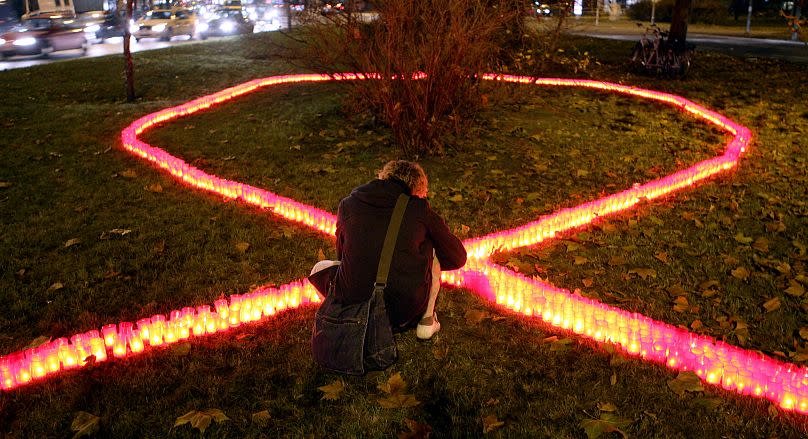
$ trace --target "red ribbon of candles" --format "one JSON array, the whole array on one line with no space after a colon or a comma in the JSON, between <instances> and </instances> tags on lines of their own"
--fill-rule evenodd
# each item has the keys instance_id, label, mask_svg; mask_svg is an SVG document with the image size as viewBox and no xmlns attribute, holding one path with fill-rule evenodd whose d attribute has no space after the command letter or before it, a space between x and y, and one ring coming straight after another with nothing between
<instances>
[{"instance_id":1,"label":"red ribbon of candles","mask_svg":"<svg viewBox=\"0 0 808 439\"><path fill-rule=\"evenodd\" d=\"M627 353L681 371L691 370L708 383L742 394L765 398L774 402L784 410L808 414L808 369L744 349L578 295L546 283L527 278L489 261L493 253L533 245L556 236L560 233L589 224L601 217L632 208L642 200L651 200L691 186L735 166L751 141L751 131L717 113L676 95L594 80L525 77L493 74L485 74L483 80L546 86L580 87L644 98L672 106L696 118L716 126L732 136L722 154L666 176L578 206L560 210L517 228L493 233L464 241L470 260L462 270L441 273L443 283L468 288L501 306L597 341L611 343ZM0 389L9 390L61 371L84 366L92 355L96 362L108 360L107 349L117 358L138 354L154 347L228 330L246 323L265 320L284 310L320 300L312 286L304 279L275 288L264 286L249 293L215 301L212 306L187 307L168 313L138 320L136 326L126 322L75 335L68 340L61 338L32 349L12 353L0 358ZM279 216L334 236L336 220L332 214L258 188L210 175L161 149L138 140L140 134L164 122L195 113L235 98L273 85L348 80L372 80L376 75L343 74L333 75L303 74L270 77L251 81L142 117L123 130L121 137L126 150L148 161L188 185L269 210Z\"/></svg>"}]
</instances>

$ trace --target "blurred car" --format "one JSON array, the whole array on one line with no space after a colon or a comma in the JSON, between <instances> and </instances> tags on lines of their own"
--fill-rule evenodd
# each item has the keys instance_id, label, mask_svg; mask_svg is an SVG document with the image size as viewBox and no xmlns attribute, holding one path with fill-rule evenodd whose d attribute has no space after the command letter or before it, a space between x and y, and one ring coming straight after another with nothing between
<instances>
[{"instance_id":1,"label":"blurred car","mask_svg":"<svg viewBox=\"0 0 808 439\"><path fill-rule=\"evenodd\" d=\"M103 22L98 25L98 29L95 33L96 38L101 42L103 42L109 38L119 37L124 35L125 20L124 16L119 13L108 12L104 16Z\"/></svg>"},{"instance_id":2,"label":"blurred car","mask_svg":"<svg viewBox=\"0 0 808 439\"><path fill-rule=\"evenodd\" d=\"M61 15L37 15L36 18L28 18L7 32L0 34L0 57L20 55L32 55L45 54L56 51L79 49L86 52L88 44L83 28L72 19L64 20Z\"/></svg>"},{"instance_id":3,"label":"blurred car","mask_svg":"<svg viewBox=\"0 0 808 439\"><path fill-rule=\"evenodd\" d=\"M193 11L186 9L156 9L148 12L132 26L131 31L137 42L144 38L158 38L164 41L168 41L173 37L179 35L187 35L192 39L196 31L197 17Z\"/></svg>"},{"instance_id":4,"label":"blurred car","mask_svg":"<svg viewBox=\"0 0 808 439\"><path fill-rule=\"evenodd\" d=\"M211 36L222 36L253 33L255 24L244 12L240 7L225 7L214 12L212 19L207 22L199 23L198 28L199 34L201 39L205 39Z\"/></svg>"},{"instance_id":5,"label":"blurred car","mask_svg":"<svg viewBox=\"0 0 808 439\"><path fill-rule=\"evenodd\" d=\"M89 40L96 40L96 33L100 30L101 26L104 22L106 13L103 11L91 11L79 14L76 18L77 25L83 27L85 33L85 37Z\"/></svg>"}]
</instances>

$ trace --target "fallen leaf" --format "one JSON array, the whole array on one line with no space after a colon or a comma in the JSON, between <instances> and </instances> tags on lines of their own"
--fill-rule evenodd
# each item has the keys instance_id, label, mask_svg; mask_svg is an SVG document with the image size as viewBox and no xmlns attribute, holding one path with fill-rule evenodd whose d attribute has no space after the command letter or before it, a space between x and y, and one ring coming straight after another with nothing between
<instances>
[{"instance_id":1,"label":"fallen leaf","mask_svg":"<svg viewBox=\"0 0 808 439\"><path fill-rule=\"evenodd\" d=\"M589 262L589 259L585 257L579 256L575 256L573 257L574 261L574 265L581 265L585 264Z\"/></svg>"},{"instance_id":2,"label":"fallen leaf","mask_svg":"<svg viewBox=\"0 0 808 439\"><path fill-rule=\"evenodd\" d=\"M71 424L71 430L75 432L73 439L80 438L86 436L90 436L98 432L100 419L99 417L83 411L79 411Z\"/></svg>"},{"instance_id":3,"label":"fallen leaf","mask_svg":"<svg viewBox=\"0 0 808 439\"><path fill-rule=\"evenodd\" d=\"M552 352L562 352L567 350L570 348L570 344L574 341L570 338L565 338L563 339L556 340L551 343L550 350Z\"/></svg>"},{"instance_id":4,"label":"fallen leaf","mask_svg":"<svg viewBox=\"0 0 808 439\"><path fill-rule=\"evenodd\" d=\"M132 232L132 230L128 229L123 229L117 228L102 233L99 238L100 239L104 240L108 239L112 236L124 236Z\"/></svg>"},{"instance_id":5,"label":"fallen leaf","mask_svg":"<svg viewBox=\"0 0 808 439\"><path fill-rule=\"evenodd\" d=\"M495 415L490 415L482 418L483 429L483 433L486 434L497 429L501 427L505 424L504 421L499 421Z\"/></svg>"},{"instance_id":6,"label":"fallen leaf","mask_svg":"<svg viewBox=\"0 0 808 439\"><path fill-rule=\"evenodd\" d=\"M689 304L687 298L684 296L679 296L674 299L674 303L673 310L677 312L684 312L688 310L689 308Z\"/></svg>"},{"instance_id":7,"label":"fallen leaf","mask_svg":"<svg viewBox=\"0 0 808 439\"><path fill-rule=\"evenodd\" d=\"M702 282L699 286L700 291L704 291L716 286L720 286L720 282L717 280L712 279Z\"/></svg>"},{"instance_id":8,"label":"fallen leaf","mask_svg":"<svg viewBox=\"0 0 808 439\"><path fill-rule=\"evenodd\" d=\"M459 194L456 194L447 198L449 202L450 201L456 203L462 202L463 201L463 197L462 194L458 193Z\"/></svg>"},{"instance_id":9,"label":"fallen leaf","mask_svg":"<svg viewBox=\"0 0 808 439\"><path fill-rule=\"evenodd\" d=\"M466 322L471 325L476 325L480 323L485 319L489 317L488 313L484 311L472 309L466 310L465 316Z\"/></svg>"},{"instance_id":10,"label":"fallen leaf","mask_svg":"<svg viewBox=\"0 0 808 439\"><path fill-rule=\"evenodd\" d=\"M0 181L0 189L3 189L8 188L12 186L12 183L10 182L4 181Z\"/></svg>"},{"instance_id":11,"label":"fallen leaf","mask_svg":"<svg viewBox=\"0 0 808 439\"><path fill-rule=\"evenodd\" d=\"M700 398L693 399L693 404L704 408L712 410L717 408L725 403L722 398L716 397L704 397Z\"/></svg>"},{"instance_id":12,"label":"fallen leaf","mask_svg":"<svg viewBox=\"0 0 808 439\"><path fill-rule=\"evenodd\" d=\"M739 341L741 345L745 344L748 339L749 335L748 325L742 321L737 321L735 327L734 332Z\"/></svg>"},{"instance_id":13,"label":"fallen leaf","mask_svg":"<svg viewBox=\"0 0 808 439\"><path fill-rule=\"evenodd\" d=\"M617 382L617 376L616 372L613 371L613 372L610 378L610 382L611 386L615 386Z\"/></svg>"},{"instance_id":14,"label":"fallen leaf","mask_svg":"<svg viewBox=\"0 0 808 439\"><path fill-rule=\"evenodd\" d=\"M617 409L616 405L610 402L598 402L597 406L600 411L607 412L615 412Z\"/></svg>"},{"instance_id":15,"label":"fallen leaf","mask_svg":"<svg viewBox=\"0 0 808 439\"><path fill-rule=\"evenodd\" d=\"M159 184L155 183L155 184L148 185L144 187L145 190L156 193L162 193L163 191L163 187Z\"/></svg>"},{"instance_id":16,"label":"fallen leaf","mask_svg":"<svg viewBox=\"0 0 808 439\"><path fill-rule=\"evenodd\" d=\"M317 255L318 261L321 261L326 260L326 257L322 248L319 248Z\"/></svg>"},{"instance_id":17,"label":"fallen leaf","mask_svg":"<svg viewBox=\"0 0 808 439\"><path fill-rule=\"evenodd\" d=\"M763 253L768 253L769 251L769 241L767 238L763 237L758 237L754 242L752 245L753 248Z\"/></svg>"},{"instance_id":18,"label":"fallen leaf","mask_svg":"<svg viewBox=\"0 0 808 439\"><path fill-rule=\"evenodd\" d=\"M694 331L696 331L704 327L704 326L701 320L697 319L693 321L690 326Z\"/></svg>"},{"instance_id":19,"label":"fallen leaf","mask_svg":"<svg viewBox=\"0 0 808 439\"><path fill-rule=\"evenodd\" d=\"M677 284L670 287L665 290L672 296L681 296L687 294L686 290L679 284Z\"/></svg>"},{"instance_id":20,"label":"fallen leaf","mask_svg":"<svg viewBox=\"0 0 808 439\"><path fill-rule=\"evenodd\" d=\"M593 279L589 278L586 278L582 280L582 284L587 288L592 286L594 282Z\"/></svg>"},{"instance_id":21,"label":"fallen leaf","mask_svg":"<svg viewBox=\"0 0 808 439\"><path fill-rule=\"evenodd\" d=\"M686 392L700 392L704 390L701 380L693 371L683 371L685 372L680 372L676 378L668 382L668 387L682 398Z\"/></svg>"},{"instance_id":22,"label":"fallen leaf","mask_svg":"<svg viewBox=\"0 0 808 439\"><path fill-rule=\"evenodd\" d=\"M74 239L70 239L64 243L64 248L68 248L75 245L79 244L81 241L81 240L77 238L72 238Z\"/></svg>"},{"instance_id":23,"label":"fallen leaf","mask_svg":"<svg viewBox=\"0 0 808 439\"><path fill-rule=\"evenodd\" d=\"M121 176L127 178L133 178L137 177L137 173L133 170L132 169L128 169L118 174Z\"/></svg>"},{"instance_id":24,"label":"fallen leaf","mask_svg":"<svg viewBox=\"0 0 808 439\"><path fill-rule=\"evenodd\" d=\"M377 388L389 396L381 398L376 399L383 408L404 408L417 406L421 403L416 399L414 395L405 393L407 384L398 372L391 376L386 382L378 385Z\"/></svg>"},{"instance_id":25,"label":"fallen leaf","mask_svg":"<svg viewBox=\"0 0 808 439\"><path fill-rule=\"evenodd\" d=\"M60 282L57 282L53 284L48 288L48 291L56 291L61 289L65 286Z\"/></svg>"},{"instance_id":26,"label":"fallen leaf","mask_svg":"<svg viewBox=\"0 0 808 439\"><path fill-rule=\"evenodd\" d=\"M202 411L193 410L176 419L174 427L177 427L186 424L190 424L192 428L199 430L203 434L213 421L219 423L230 420L221 410L210 408Z\"/></svg>"},{"instance_id":27,"label":"fallen leaf","mask_svg":"<svg viewBox=\"0 0 808 439\"><path fill-rule=\"evenodd\" d=\"M636 274L644 280L646 280L648 277L655 278L657 277L657 273L655 270L648 268L635 268L628 271L629 274Z\"/></svg>"},{"instance_id":28,"label":"fallen leaf","mask_svg":"<svg viewBox=\"0 0 808 439\"><path fill-rule=\"evenodd\" d=\"M265 410L251 414L251 422L261 427L265 427L268 425L271 418L269 412Z\"/></svg>"},{"instance_id":29,"label":"fallen leaf","mask_svg":"<svg viewBox=\"0 0 808 439\"><path fill-rule=\"evenodd\" d=\"M798 297L802 296L805 292L804 287L794 280L790 280L790 286L784 291L788 294L792 296Z\"/></svg>"},{"instance_id":30,"label":"fallen leaf","mask_svg":"<svg viewBox=\"0 0 808 439\"><path fill-rule=\"evenodd\" d=\"M604 433L616 432L620 434L625 438L628 438L627 434L620 429L625 428L630 425L632 421L627 419L621 418L611 413L602 413L599 419L589 419L583 420L579 425L584 429L588 439L594 439L599 437Z\"/></svg>"},{"instance_id":31,"label":"fallen leaf","mask_svg":"<svg viewBox=\"0 0 808 439\"><path fill-rule=\"evenodd\" d=\"M658 252L654 254L654 256L655 258L660 261L667 264L669 262L667 253L665 252Z\"/></svg>"},{"instance_id":32,"label":"fallen leaf","mask_svg":"<svg viewBox=\"0 0 808 439\"><path fill-rule=\"evenodd\" d=\"M160 240L154 244L153 249L154 253L161 254L165 251L166 244L165 240Z\"/></svg>"},{"instance_id":33,"label":"fallen leaf","mask_svg":"<svg viewBox=\"0 0 808 439\"><path fill-rule=\"evenodd\" d=\"M341 380L335 380L335 381L327 385L316 388L324 393L321 399L324 400L338 400L342 392L345 388L345 383Z\"/></svg>"},{"instance_id":34,"label":"fallen leaf","mask_svg":"<svg viewBox=\"0 0 808 439\"><path fill-rule=\"evenodd\" d=\"M626 264L626 259L620 256L612 256L607 263L608 263L609 266L617 266Z\"/></svg>"},{"instance_id":35,"label":"fallen leaf","mask_svg":"<svg viewBox=\"0 0 808 439\"><path fill-rule=\"evenodd\" d=\"M240 242L235 245L236 250L237 250L241 253L246 253L250 247L250 244L246 242Z\"/></svg>"},{"instance_id":36,"label":"fallen leaf","mask_svg":"<svg viewBox=\"0 0 808 439\"><path fill-rule=\"evenodd\" d=\"M731 271L731 275L736 278L741 280L745 280L749 278L749 273L747 269L743 267L739 267Z\"/></svg>"},{"instance_id":37,"label":"fallen leaf","mask_svg":"<svg viewBox=\"0 0 808 439\"><path fill-rule=\"evenodd\" d=\"M799 335L805 340L808 340L808 327L801 327L799 331Z\"/></svg>"},{"instance_id":38,"label":"fallen leaf","mask_svg":"<svg viewBox=\"0 0 808 439\"><path fill-rule=\"evenodd\" d=\"M404 422L407 427L409 431L399 432L397 436L400 439L429 439L431 435L432 429L430 425L421 423L414 420L405 418Z\"/></svg>"},{"instance_id":39,"label":"fallen leaf","mask_svg":"<svg viewBox=\"0 0 808 439\"><path fill-rule=\"evenodd\" d=\"M762 305L765 310L766 308L766 312L772 312L780 308L781 304L781 301L779 297L775 297L767 301Z\"/></svg>"},{"instance_id":40,"label":"fallen leaf","mask_svg":"<svg viewBox=\"0 0 808 439\"><path fill-rule=\"evenodd\" d=\"M734 239L738 242L744 244L748 244L752 243L754 239L750 237L744 236L742 232L740 232L734 236Z\"/></svg>"}]
</instances>

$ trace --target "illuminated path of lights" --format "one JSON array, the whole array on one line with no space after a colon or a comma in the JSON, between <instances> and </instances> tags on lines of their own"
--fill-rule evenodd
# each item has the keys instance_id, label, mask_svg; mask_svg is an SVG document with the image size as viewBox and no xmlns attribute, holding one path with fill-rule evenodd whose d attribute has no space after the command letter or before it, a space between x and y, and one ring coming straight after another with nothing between
<instances>
[{"instance_id":1,"label":"illuminated path of lights","mask_svg":"<svg viewBox=\"0 0 808 439\"><path fill-rule=\"evenodd\" d=\"M580 296L558 287L528 278L491 262L492 253L533 245L565 232L597 221L599 217L629 209L643 200L655 199L695 184L734 167L752 139L747 128L679 96L627 86L590 80L564 79L545 79L489 74L483 79L531 85L581 87L643 98L669 105L728 132L731 136L722 154L666 176L578 206L559 210L520 227L470 239L464 242L469 255L466 268L441 275L444 283L467 288L503 307L599 342L610 342L629 355L664 365L676 371L693 371L706 382L740 394L766 398L785 410L808 414L808 369L784 362L661 322ZM212 306L204 305L171 311L168 315L145 316L136 322L123 322L63 338L0 358L0 383L6 391L65 370L83 367L91 354L97 362L135 355L153 348L186 339L229 330L245 323L265 320L281 311L319 300L313 287L303 280L276 287L263 286L249 293L215 301ZM333 236L337 218L332 214L252 186L210 175L161 149L138 140L140 134L162 123L199 112L215 105L272 85L363 79L353 73L335 76L307 74L270 77L251 81L139 118L122 132L123 148L148 161L188 185L269 210L276 215Z\"/></svg>"}]
</instances>

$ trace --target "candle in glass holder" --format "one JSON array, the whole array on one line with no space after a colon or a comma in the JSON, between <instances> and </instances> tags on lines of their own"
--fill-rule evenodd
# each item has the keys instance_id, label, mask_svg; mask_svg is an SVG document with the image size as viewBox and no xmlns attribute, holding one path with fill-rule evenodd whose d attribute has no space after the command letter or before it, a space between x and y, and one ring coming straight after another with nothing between
<instances>
[{"instance_id":1,"label":"candle in glass holder","mask_svg":"<svg viewBox=\"0 0 808 439\"><path fill-rule=\"evenodd\" d=\"M126 356L127 349L126 348L126 339L123 337L116 337L113 344L113 349L112 347L114 357L118 358L122 358Z\"/></svg>"},{"instance_id":2,"label":"candle in glass holder","mask_svg":"<svg viewBox=\"0 0 808 439\"><path fill-rule=\"evenodd\" d=\"M143 352L144 348L143 341L140 336L140 332L138 330L134 330L129 336L128 340L130 349L132 353L138 353Z\"/></svg>"},{"instance_id":3,"label":"candle in glass holder","mask_svg":"<svg viewBox=\"0 0 808 439\"><path fill-rule=\"evenodd\" d=\"M229 307L228 303L226 299L219 299L214 302L215 309L217 314L223 319L227 319L229 311Z\"/></svg>"},{"instance_id":4,"label":"candle in glass holder","mask_svg":"<svg viewBox=\"0 0 808 439\"><path fill-rule=\"evenodd\" d=\"M161 315L156 315L151 318L150 333L150 338L149 338L151 346L158 346L163 344L163 333L165 325L165 316Z\"/></svg>"},{"instance_id":5,"label":"candle in glass holder","mask_svg":"<svg viewBox=\"0 0 808 439\"><path fill-rule=\"evenodd\" d=\"M92 353L95 357L95 362L102 362L107 360L107 356L105 342L101 337L90 339L90 348Z\"/></svg>"},{"instance_id":6,"label":"candle in glass holder","mask_svg":"<svg viewBox=\"0 0 808 439\"><path fill-rule=\"evenodd\" d=\"M74 347L70 345L63 345L58 348L58 354L61 362L64 369L69 369L78 366L78 359Z\"/></svg>"},{"instance_id":7,"label":"candle in glass holder","mask_svg":"<svg viewBox=\"0 0 808 439\"><path fill-rule=\"evenodd\" d=\"M116 338L117 332L117 328L115 324L109 324L102 327L102 332L106 346L112 347Z\"/></svg>"},{"instance_id":8,"label":"candle in glass holder","mask_svg":"<svg viewBox=\"0 0 808 439\"><path fill-rule=\"evenodd\" d=\"M8 390L12 389L15 385L14 370L15 369L10 358L8 357L0 358L0 387L4 390Z\"/></svg>"},{"instance_id":9,"label":"candle in glass holder","mask_svg":"<svg viewBox=\"0 0 808 439\"><path fill-rule=\"evenodd\" d=\"M151 320L148 318L144 318L137 321L137 329L139 333L142 340L148 342L150 338L150 332Z\"/></svg>"}]
</instances>

